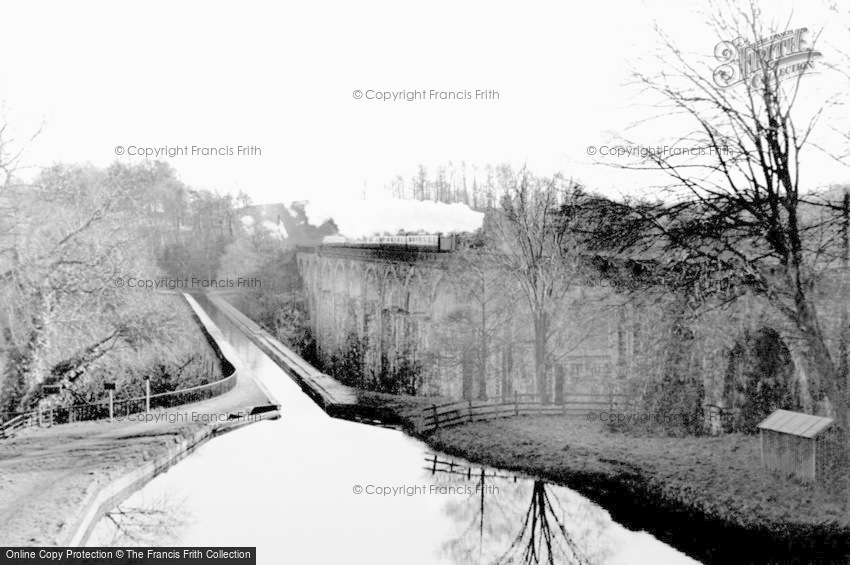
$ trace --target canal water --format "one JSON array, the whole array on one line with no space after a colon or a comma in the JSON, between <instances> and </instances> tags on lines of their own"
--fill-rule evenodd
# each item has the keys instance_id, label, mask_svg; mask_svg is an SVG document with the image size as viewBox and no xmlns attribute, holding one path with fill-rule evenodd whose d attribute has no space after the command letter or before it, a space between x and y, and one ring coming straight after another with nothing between
<instances>
[{"instance_id":1,"label":"canal water","mask_svg":"<svg viewBox=\"0 0 850 565\"><path fill-rule=\"evenodd\" d=\"M437 452L399 431L330 418L269 358L208 302L201 302L228 341L283 406L280 420L258 422L215 439L141 489L96 525L88 546L115 545L257 547L259 564L424 564L516 564L521 563L680 564L697 562L644 532L632 532L613 521L605 510L570 489L470 463Z\"/></svg>"}]
</instances>

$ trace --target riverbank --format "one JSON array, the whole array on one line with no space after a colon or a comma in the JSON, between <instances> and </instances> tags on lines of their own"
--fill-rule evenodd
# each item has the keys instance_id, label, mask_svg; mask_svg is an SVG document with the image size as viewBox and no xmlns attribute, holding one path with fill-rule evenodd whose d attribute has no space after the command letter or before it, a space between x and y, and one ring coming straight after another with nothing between
<instances>
[{"instance_id":1,"label":"riverbank","mask_svg":"<svg viewBox=\"0 0 850 565\"><path fill-rule=\"evenodd\" d=\"M144 414L136 414L121 422L95 421L56 426L52 428L26 431L0 445L0 546L42 546L67 545L89 526L87 516L97 503L100 493L115 482L153 463L150 472L138 476L142 481L149 480L205 441L232 428L275 416L274 412L227 421L230 415L245 411L250 407L269 403L258 388L251 394L250 383L242 391L235 390L215 399L174 409L152 411L147 422Z\"/></svg>"},{"instance_id":2,"label":"riverbank","mask_svg":"<svg viewBox=\"0 0 850 565\"><path fill-rule=\"evenodd\" d=\"M394 395L359 389L345 385L318 370L256 322L233 305L228 299L228 292L208 293L205 297L229 320L236 326L283 370L330 416L369 423L401 427L413 434L419 426L423 410L433 405L452 401L444 397L423 397L403 395Z\"/></svg>"},{"instance_id":3,"label":"riverbank","mask_svg":"<svg viewBox=\"0 0 850 565\"><path fill-rule=\"evenodd\" d=\"M332 416L371 415L378 421L396 424L437 450L474 462L532 475L576 490L606 508L615 520L633 530L647 530L661 540L704 562L784 562L792 558L802 558L804 563L821 554L825 559L843 558L850 548L850 518L845 501L849 498L847 482L832 485L832 490L804 485L788 479L771 476L762 470L758 437L738 435L682 438L626 435L580 417L552 416L529 416L467 424L424 434L418 432L422 410L445 399L394 396L345 387L347 396L344 409L326 410ZM231 305L226 309L254 331L245 332L253 341L277 341Z\"/></svg>"},{"instance_id":4,"label":"riverbank","mask_svg":"<svg viewBox=\"0 0 850 565\"><path fill-rule=\"evenodd\" d=\"M85 510L101 490L115 480L155 459L177 443L188 439L204 428L200 423L176 426L141 425L131 422L122 423L88 422L25 432L12 440L4 441L0 449L0 546L48 546L61 545L73 536L84 518Z\"/></svg>"},{"instance_id":5,"label":"riverbank","mask_svg":"<svg viewBox=\"0 0 850 565\"><path fill-rule=\"evenodd\" d=\"M632 529L647 529L660 539L705 562L748 562L775 559L787 560L794 556L835 558L846 554L850 545L850 516L846 507L847 493L807 486L785 478L774 477L762 471L758 437L738 435L679 438L628 435L608 430L603 424L578 417L536 416L475 423L444 429L423 438L432 448L481 464L530 474L576 490L607 508L614 519Z\"/></svg>"},{"instance_id":6,"label":"riverbank","mask_svg":"<svg viewBox=\"0 0 850 565\"><path fill-rule=\"evenodd\" d=\"M0 546L61 546L83 542L87 531L100 514L117 504L143 483L162 472L210 438L240 426L278 416L278 410L270 410L255 416L246 416L254 407L279 405L241 360L208 317L192 299L187 300L206 331L237 372L236 386L225 394L204 401L168 409L155 410L148 414L133 414L120 421L95 421L60 425L51 428L26 430L14 438L0 443Z\"/></svg>"}]
</instances>

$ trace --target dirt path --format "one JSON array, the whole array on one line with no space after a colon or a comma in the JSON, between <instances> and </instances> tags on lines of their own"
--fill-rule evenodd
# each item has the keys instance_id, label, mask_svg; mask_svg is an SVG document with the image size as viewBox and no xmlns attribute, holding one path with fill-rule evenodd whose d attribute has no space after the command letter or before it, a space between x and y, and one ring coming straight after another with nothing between
<instances>
[{"instance_id":1,"label":"dirt path","mask_svg":"<svg viewBox=\"0 0 850 565\"><path fill-rule=\"evenodd\" d=\"M101 488L122 476L165 454L171 447L206 427L213 429L233 426L226 422L228 415L248 411L251 407L278 404L258 381L202 310L199 316L237 371L237 385L228 393L209 400L176 408L151 411L151 416L157 421L142 421L144 414L136 414L121 422L97 421L62 425L47 429L26 430L13 439L0 441L0 546L58 545L80 524L90 503ZM264 416L274 416L274 411Z\"/></svg>"}]
</instances>

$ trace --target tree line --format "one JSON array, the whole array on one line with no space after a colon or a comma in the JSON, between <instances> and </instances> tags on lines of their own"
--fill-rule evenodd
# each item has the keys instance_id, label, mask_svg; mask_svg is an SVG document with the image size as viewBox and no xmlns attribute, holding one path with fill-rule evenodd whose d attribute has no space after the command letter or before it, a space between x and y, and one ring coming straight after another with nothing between
<instances>
[{"instance_id":1,"label":"tree line","mask_svg":"<svg viewBox=\"0 0 850 565\"><path fill-rule=\"evenodd\" d=\"M612 166L640 175L651 174L656 190L653 197L608 199L593 194L561 176L543 177L505 166L485 168L483 184L476 173L469 179L466 164L442 166L430 174L423 166L409 181L399 176L388 187L396 194L448 202L465 202L488 213L483 250L474 260L460 259L469 281L482 281L479 266L490 261L500 274L493 286L504 289L501 276L510 277L526 307L537 390L544 401L550 396L553 351L564 350L552 341L564 337L558 320L569 307L570 281L587 269L640 290L622 293L631 300L663 302L670 345L665 352L659 391L684 390L683 398L701 395L700 384L686 375L692 363L686 345L694 340L696 323L739 306L753 310L791 345L802 366L795 384L808 406L834 415L845 430L850 429L850 386L848 382L848 233L850 229L850 199L845 186L815 188L808 180L816 172L806 166L806 157L820 151L845 167L849 162L839 140L825 149L815 140L844 101L840 96L823 99L813 110L803 102L817 90L817 83L802 72L789 78L766 50L752 52L754 79L730 88L718 81L710 63L696 61L657 28L660 49L652 71L634 70L634 81L664 115L682 119L677 142L711 149L709 157L652 151ZM719 37L738 36L753 44L784 31L769 23L755 2L742 7L731 1L708 10ZM484 359L499 317L489 325L484 311L491 295L479 283L466 310L455 317L476 317L478 358ZM771 334L767 329L750 340L757 343ZM808 57L818 57L812 41ZM846 78L846 68L835 68Z\"/></svg>"},{"instance_id":2,"label":"tree line","mask_svg":"<svg viewBox=\"0 0 850 565\"><path fill-rule=\"evenodd\" d=\"M143 394L143 377L149 377L155 394L214 380L212 357L187 308L172 296L163 296L119 284L128 278L153 279L169 276L212 278L224 249L233 236L234 208L239 199L185 186L171 167L158 161L131 165L116 163L103 169L88 165L58 164L43 169L31 180L21 180L19 154L10 152L8 140L0 145L0 163L4 180L0 197L0 293L2 336L0 366L0 410L3 420L44 403L66 405L93 402L103 399L103 382L116 382L118 398ZM43 385L55 385L61 392L46 399Z\"/></svg>"}]
</instances>

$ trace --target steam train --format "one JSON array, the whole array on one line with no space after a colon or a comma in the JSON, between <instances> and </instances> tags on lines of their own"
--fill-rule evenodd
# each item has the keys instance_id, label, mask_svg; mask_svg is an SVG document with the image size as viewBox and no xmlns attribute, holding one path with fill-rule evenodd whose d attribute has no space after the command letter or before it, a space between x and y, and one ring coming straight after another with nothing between
<instances>
[{"instance_id":1,"label":"steam train","mask_svg":"<svg viewBox=\"0 0 850 565\"><path fill-rule=\"evenodd\" d=\"M457 245L456 236L452 234L430 234L428 235L391 235L374 236L357 239L349 239L339 235L327 236L323 238L322 245L327 246L370 248L391 248L444 252L454 251Z\"/></svg>"}]
</instances>

